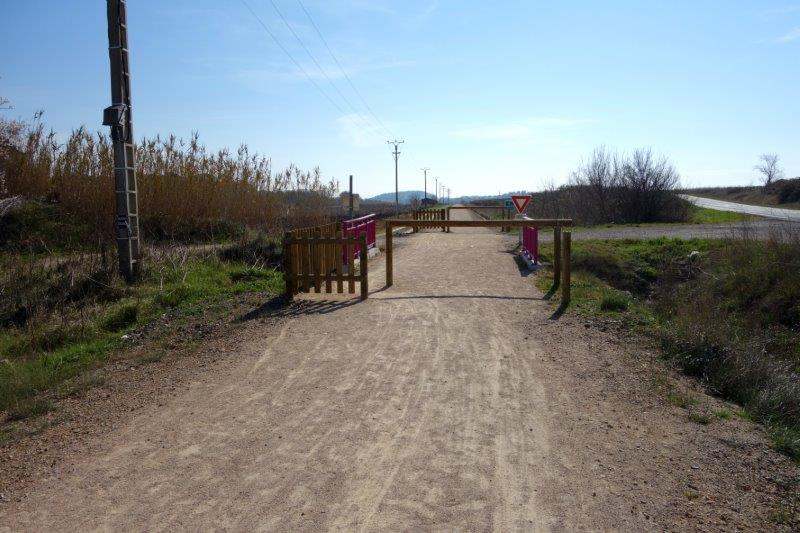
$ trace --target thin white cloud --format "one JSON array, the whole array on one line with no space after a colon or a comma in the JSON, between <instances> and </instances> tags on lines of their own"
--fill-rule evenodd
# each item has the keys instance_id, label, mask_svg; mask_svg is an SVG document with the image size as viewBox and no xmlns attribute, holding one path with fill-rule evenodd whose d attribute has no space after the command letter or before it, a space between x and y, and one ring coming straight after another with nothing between
<instances>
[{"instance_id":1,"label":"thin white cloud","mask_svg":"<svg viewBox=\"0 0 800 533\"><path fill-rule=\"evenodd\" d=\"M775 40L778 42L781 43L788 43L800 39L800 27L796 27L784 35Z\"/></svg>"},{"instance_id":2,"label":"thin white cloud","mask_svg":"<svg viewBox=\"0 0 800 533\"><path fill-rule=\"evenodd\" d=\"M511 123L499 124L488 124L463 128L449 132L451 136L462 139L473 140L520 141L526 142L538 139L551 138L560 131L592 122L586 119L561 118L555 117L539 117Z\"/></svg>"},{"instance_id":3,"label":"thin white cloud","mask_svg":"<svg viewBox=\"0 0 800 533\"><path fill-rule=\"evenodd\" d=\"M430 17L439 7L439 0L432 0L422 11L419 18L424 19Z\"/></svg>"},{"instance_id":4,"label":"thin white cloud","mask_svg":"<svg viewBox=\"0 0 800 533\"><path fill-rule=\"evenodd\" d=\"M356 147L362 148L380 146L384 145L382 128L369 117L363 114L355 114L351 113L338 118L337 123L341 135L347 142Z\"/></svg>"},{"instance_id":5,"label":"thin white cloud","mask_svg":"<svg viewBox=\"0 0 800 533\"><path fill-rule=\"evenodd\" d=\"M286 82L307 81L306 75L316 81L327 81L325 76L312 62L301 63L302 71L288 60L284 63L272 62L264 68L258 68L240 69L235 72L235 77L247 82L256 82L260 83L271 82ZM378 62L368 64L356 65L344 65L343 70L351 78L363 72L409 67L416 65L415 61L400 61ZM338 80L344 78L343 72L335 64L320 64L330 80ZM328 89L328 85L323 86Z\"/></svg>"},{"instance_id":6,"label":"thin white cloud","mask_svg":"<svg viewBox=\"0 0 800 533\"><path fill-rule=\"evenodd\" d=\"M520 124L507 124L505 125L488 125L475 127L465 128L451 132L453 137L471 140L517 140L530 137L531 133L531 129L527 126Z\"/></svg>"},{"instance_id":7,"label":"thin white cloud","mask_svg":"<svg viewBox=\"0 0 800 533\"><path fill-rule=\"evenodd\" d=\"M762 12L762 15L769 17L789 14L797 12L800 12L800 5L790 5L782 7L769 9Z\"/></svg>"}]
</instances>

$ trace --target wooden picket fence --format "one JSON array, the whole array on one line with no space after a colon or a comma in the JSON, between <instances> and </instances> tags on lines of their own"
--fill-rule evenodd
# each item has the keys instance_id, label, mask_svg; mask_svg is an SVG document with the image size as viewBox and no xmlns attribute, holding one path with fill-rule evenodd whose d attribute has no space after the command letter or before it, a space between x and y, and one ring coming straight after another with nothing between
<instances>
[{"instance_id":1,"label":"wooden picket fence","mask_svg":"<svg viewBox=\"0 0 800 533\"><path fill-rule=\"evenodd\" d=\"M416 221L425 221L438 222L437 224L428 225L422 224L414 226L413 231L417 232L421 229L437 228L441 227L443 232L448 232L447 228L441 226L440 222L448 219L448 214L447 209L431 209L427 210L417 210L412 213L412 219Z\"/></svg>"},{"instance_id":2,"label":"wooden picket fence","mask_svg":"<svg viewBox=\"0 0 800 533\"><path fill-rule=\"evenodd\" d=\"M299 292L307 292L344 293L344 284L347 283L347 293L354 294L356 281L360 284L360 296L363 301L368 296L368 248L367 237L364 232L358 237L343 237L340 222L315 227L298 229L285 234L283 244L285 295L290 299ZM355 256L359 256L359 268L356 274Z\"/></svg>"}]
</instances>

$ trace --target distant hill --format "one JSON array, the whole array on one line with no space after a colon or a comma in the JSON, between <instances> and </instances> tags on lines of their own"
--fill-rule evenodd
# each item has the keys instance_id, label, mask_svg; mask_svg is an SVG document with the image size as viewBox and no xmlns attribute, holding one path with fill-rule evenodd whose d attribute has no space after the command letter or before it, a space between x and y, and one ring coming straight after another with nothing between
<instances>
[{"instance_id":1,"label":"distant hill","mask_svg":"<svg viewBox=\"0 0 800 533\"><path fill-rule=\"evenodd\" d=\"M495 195L477 195L454 197L451 198L451 203L463 203L481 200L493 200L510 198L512 194L527 194L523 191L516 191ZM415 198L420 199L424 198L424 191L400 191L398 195L401 204L406 204L411 202ZM365 200L365 201L388 202L393 203L395 200L395 192L384 193ZM430 191L427 198L436 198Z\"/></svg>"},{"instance_id":2,"label":"distant hill","mask_svg":"<svg viewBox=\"0 0 800 533\"><path fill-rule=\"evenodd\" d=\"M398 195L399 201L402 204L410 203L414 198L421 200L425 197L424 191L399 191ZM394 203L395 199L395 192L385 193L366 199L366 201L387 202ZM430 192L428 192L428 198L435 198L435 196Z\"/></svg>"}]
</instances>

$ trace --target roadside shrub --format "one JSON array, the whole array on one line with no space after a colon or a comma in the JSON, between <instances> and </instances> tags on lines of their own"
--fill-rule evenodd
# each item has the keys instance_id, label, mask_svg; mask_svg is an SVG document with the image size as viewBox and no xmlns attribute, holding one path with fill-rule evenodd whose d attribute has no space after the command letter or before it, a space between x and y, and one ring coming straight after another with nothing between
<instances>
[{"instance_id":1,"label":"roadside shrub","mask_svg":"<svg viewBox=\"0 0 800 533\"><path fill-rule=\"evenodd\" d=\"M780 204L800 202L800 178L796 178L792 179L782 179L777 181L770 186L769 190L777 195L778 201Z\"/></svg>"},{"instance_id":2,"label":"roadside shrub","mask_svg":"<svg viewBox=\"0 0 800 533\"><path fill-rule=\"evenodd\" d=\"M542 217L570 217L580 224L668 222L686 221L689 216L689 204L676 195L679 184L679 175L673 164L665 157L657 156L649 149L638 149L629 155L619 154L600 146L573 173L568 184L560 187L551 186L543 192L536 195L528 213Z\"/></svg>"}]
</instances>

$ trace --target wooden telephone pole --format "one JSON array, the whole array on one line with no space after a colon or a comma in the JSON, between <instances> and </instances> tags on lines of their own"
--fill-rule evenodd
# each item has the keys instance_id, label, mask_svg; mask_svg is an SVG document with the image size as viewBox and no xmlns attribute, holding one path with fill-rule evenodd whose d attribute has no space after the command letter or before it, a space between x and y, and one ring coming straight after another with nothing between
<instances>
[{"instance_id":1,"label":"wooden telephone pole","mask_svg":"<svg viewBox=\"0 0 800 533\"><path fill-rule=\"evenodd\" d=\"M120 272L129 284L136 279L139 270L140 256L140 241L138 215L137 181L135 171L135 154L132 122L127 19L125 0L107 0L107 12L112 105L104 110L103 124L111 127L111 136L113 143L115 196L116 210L115 227L118 250Z\"/></svg>"},{"instance_id":2,"label":"wooden telephone pole","mask_svg":"<svg viewBox=\"0 0 800 533\"><path fill-rule=\"evenodd\" d=\"M398 145L404 143L404 140L395 140L391 141L387 141L387 144L394 145L394 150L392 153L394 157L395 167L395 184L396 188L395 193L395 209L396 213L399 213L399 192L398 169L398 158L400 153L402 153L398 151Z\"/></svg>"}]
</instances>

